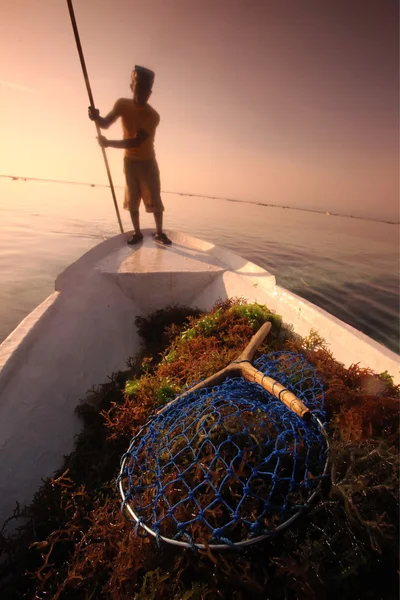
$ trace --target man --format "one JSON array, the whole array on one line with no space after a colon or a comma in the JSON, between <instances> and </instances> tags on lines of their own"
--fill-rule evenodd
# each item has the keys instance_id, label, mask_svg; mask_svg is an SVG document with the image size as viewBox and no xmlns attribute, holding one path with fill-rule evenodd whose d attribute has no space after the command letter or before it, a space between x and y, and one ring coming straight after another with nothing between
<instances>
[{"instance_id":1,"label":"man","mask_svg":"<svg viewBox=\"0 0 400 600\"><path fill-rule=\"evenodd\" d=\"M163 231L163 214L164 208L160 193L160 176L157 162L155 157L154 144L155 132L160 120L159 114L147 103L151 94L155 75L153 71L136 65L132 73L130 88L133 94L133 100L121 98L115 104L111 112L105 117L101 117L98 110L89 107L89 118L97 123L101 129L106 129L121 116L123 131L123 140L109 140L103 136L98 137L99 144L103 147L121 148L125 149L124 166L126 181L124 208L129 209L134 229L134 233L127 243L131 245L137 244L144 238L140 229L139 210L140 201L143 199L146 211L154 214L156 229L155 240L165 245L170 245L171 241Z\"/></svg>"}]
</instances>

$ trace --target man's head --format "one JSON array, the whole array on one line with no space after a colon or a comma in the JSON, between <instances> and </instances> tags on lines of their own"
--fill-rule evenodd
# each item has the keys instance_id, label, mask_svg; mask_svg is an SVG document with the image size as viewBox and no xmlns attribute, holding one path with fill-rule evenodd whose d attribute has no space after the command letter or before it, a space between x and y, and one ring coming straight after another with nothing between
<instances>
[{"instance_id":1,"label":"man's head","mask_svg":"<svg viewBox=\"0 0 400 600\"><path fill-rule=\"evenodd\" d=\"M152 88L155 76L154 72L144 67L136 65L132 72L131 79L131 85L130 85L135 103L142 106L146 104L148 101L152 92Z\"/></svg>"}]
</instances>

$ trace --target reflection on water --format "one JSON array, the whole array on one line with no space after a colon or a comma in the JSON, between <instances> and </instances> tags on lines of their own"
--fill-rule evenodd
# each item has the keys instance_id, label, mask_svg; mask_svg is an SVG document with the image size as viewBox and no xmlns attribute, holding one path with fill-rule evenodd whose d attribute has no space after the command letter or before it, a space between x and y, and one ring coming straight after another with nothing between
<instances>
[{"instance_id":1,"label":"reflection on water","mask_svg":"<svg viewBox=\"0 0 400 600\"><path fill-rule=\"evenodd\" d=\"M164 195L166 229L179 230L223 246L262 266L275 274L278 283L318 305L395 351L399 352L399 324L398 317L399 295L399 227L394 225L252 205L217 200ZM0 339L4 339L25 316L54 289L54 279L65 267L102 240L119 233L111 197L108 190L39 183L5 181L0 182ZM142 227L153 227L153 218L142 211ZM123 210L121 214L126 231L131 228L128 214ZM123 192L118 190L120 206Z\"/></svg>"}]
</instances>

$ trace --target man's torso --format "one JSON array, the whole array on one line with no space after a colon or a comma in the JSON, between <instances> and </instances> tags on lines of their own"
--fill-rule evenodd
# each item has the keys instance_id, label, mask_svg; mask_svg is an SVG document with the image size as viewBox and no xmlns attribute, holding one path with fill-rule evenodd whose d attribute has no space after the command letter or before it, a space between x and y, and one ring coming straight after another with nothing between
<instances>
[{"instance_id":1,"label":"man's torso","mask_svg":"<svg viewBox=\"0 0 400 600\"><path fill-rule=\"evenodd\" d=\"M142 107L135 104L132 99L120 98L115 104L114 109L122 121L123 135L123 139L133 138L137 134L138 130L143 129L148 133L148 138L138 147L126 149L125 154L126 158L134 160L147 160L155 158L154 141L156 129L160 120L158 113L148 104Z\"/></svg>"}]
</instances>

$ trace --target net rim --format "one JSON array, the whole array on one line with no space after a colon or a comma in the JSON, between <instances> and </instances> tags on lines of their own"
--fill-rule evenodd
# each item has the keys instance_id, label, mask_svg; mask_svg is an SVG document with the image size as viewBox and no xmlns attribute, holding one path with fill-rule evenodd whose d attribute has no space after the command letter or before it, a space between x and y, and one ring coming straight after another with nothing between
<instances>
[{"instance_id":1,"label":"net rim","mask_svg":"<svg viewBox=\"0 0 400 600\"><path fill-rule=\"evenodd\" d=\"M121 465L117 482L117 489L119 490L122 500L121 511L125 519L130 522L134 521L138 527L142 528L149 534L157 540L161 540L169 544L183 548L195 548L198 550L206 550L209 548L215 550L231 550L234 548L243 548L273 537L293 523L308 507L319 493L321 485L328 472L329 458L329 452L330 448L328 435L324 425L318 417L311 413L312 419L316 424L324 438L326 446L326 458L321 478L316 488L312 493L303 506L293 515L273 529L261 535L238 542L232 542L229 544L220 544L211 542L206 545L193 542L191 543L169 538L157 533L141 521L140 517L135 512L129 504L129 499L125 494L122 482L124 475L125 464L129 454L138 439L146 428L155 420L158 415L154 415L146 424L141 427L139 431L132 439L128 449L124 454L121 460ZM132 520L126 516L125 509L131 514Z\"/></svg>"}]
</instances>

